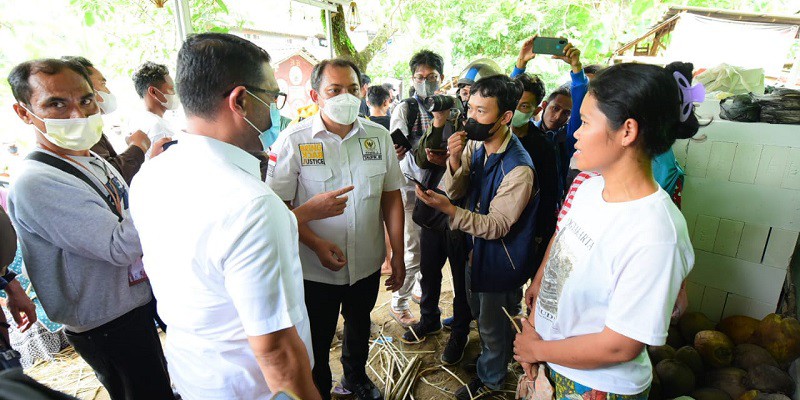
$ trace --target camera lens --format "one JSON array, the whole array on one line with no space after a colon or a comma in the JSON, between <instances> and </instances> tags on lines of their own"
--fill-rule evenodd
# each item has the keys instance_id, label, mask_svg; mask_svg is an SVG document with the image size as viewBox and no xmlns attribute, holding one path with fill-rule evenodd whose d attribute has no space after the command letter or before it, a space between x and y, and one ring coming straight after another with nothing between
<instances>
[{"instance_id":1,"label":"camera lens","mask_svg":"<svg viewBox=\"0 0 800 400\"><path fill-rule=\"evenodd\" d=\"M446 95L435 95L427 98L424 102L425 107L429 112L433 112L446 110L451 109L454 105L454 98L450 96Z\"/></svg>"}]
</instances>

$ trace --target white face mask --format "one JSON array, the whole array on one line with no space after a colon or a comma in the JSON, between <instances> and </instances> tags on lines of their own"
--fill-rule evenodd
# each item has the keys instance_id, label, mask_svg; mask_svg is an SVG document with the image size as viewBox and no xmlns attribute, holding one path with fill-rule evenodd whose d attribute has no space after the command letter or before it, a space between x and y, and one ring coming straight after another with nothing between
<instances>
[{"instance_id":1,"label":"white face mask","mask_svg":"<svg viewBox=\"0 0 800 400\"><path fill-rule=\"evenodd\" d=\"M337 123L343 125L349 125L354 123L357 118L361 101L358 97L348 93L344 93L328 99L327 99L322 109L325 114L332 120Z\"/></svg>"},{"instance_id":2,"label":"white face mask","mask_svg":"<svg viewBox=\"0 0 800 400\"><path fill-rule=\"evenodd\" d=\"M166 102L163 102L156 98L157 101L168 110L177 110L179 102L175 94L166 94L162 92L158 89L154 87L153 88L157 91L166 99Z\"/></svg>"},{"instance_id":3,"label":"white face mask","mask_svg":"<svg viewBox=\"0 0 800 400\"><path fill-rule=\"evenodd\" d=\"M98 104L103 114L109 114L117 110L117 100L114 94L98 90L96 91L97 95L101 101L98 101Z\"/></svg>"},{"instance_id":4,"label":"white face mask","mask_svg":"<svg viewBox=\"0 0 800 400\"><path fill-rule=\"evenodd\" d=\"M44 122L46 131L44 132L35 127L49 142L61 148L76 151L88 150L99 141L102 135L103 121L100 113L95 114L85 118L53 119L47 118L43 119L26 109L29 113L36 118Z\"/></svg>"}]
</instances>

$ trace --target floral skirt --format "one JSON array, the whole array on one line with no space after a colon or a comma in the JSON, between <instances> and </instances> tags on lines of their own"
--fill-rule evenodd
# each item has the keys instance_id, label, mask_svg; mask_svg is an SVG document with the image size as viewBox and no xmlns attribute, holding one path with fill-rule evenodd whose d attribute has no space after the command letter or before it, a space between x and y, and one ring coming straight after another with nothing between
<instances>
[{"instance_id":1,"label":"floral skirt","mask_svg":"<svg viewBox=\"0 0 800 400\"><path fill-rule=\"evenodd\" d=\"M646 400L649 394L650 388L638 394L632 395L622 395L604 392L587 387L565 377L550 369L550 376L555 388L555 400Z\"/></svg>"}]
</instances>

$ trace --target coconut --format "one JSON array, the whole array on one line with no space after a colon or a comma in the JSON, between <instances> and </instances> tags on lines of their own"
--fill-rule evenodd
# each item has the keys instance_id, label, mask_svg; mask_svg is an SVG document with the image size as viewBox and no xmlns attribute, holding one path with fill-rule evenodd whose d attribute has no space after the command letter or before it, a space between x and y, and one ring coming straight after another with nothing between
<instances>
[{"instance_id":1,"label":"coconut","mask_svg":"<svg viewBox=\"0 0 800 400\"><path fill-rule=\"evenodd\" d=\"M759 324L750 339L750 343L758 345L766 349L773 357L781 367L786 367L794 360L800 356L800 323L797 319L789 317L785 318L776 314L768 314Z\"/></svg>"},{"instance_id":2,"label":"coconut","mask_svg":"<svg viewBox=\"0 0 800 400\"><path fill-rule=\"evenodd\" d=\"M724 318L716 327L716 329L724 333L737 345L743 343L747 343L760 322L760 321L754 318L746 316L737 315Z\"/></svg>"},{"instance_id":3,"label":"coconut","mask_svg":"<svg viewBox=\"0 0 800 400\"><path fill-rule=\"evenodd\" d=\"M681 362L673 359L667 359L660 362L656 367L656 372L659 377L663 394L667 398L673 398L688 394L694 390L696 382L695 376L690 368Z\"/></svg>"},{"instance_id":4,"label":"coconut","mask_svg":"<svg viewBox=\"0 0 800 400\"><path fill-rule=\"evenodd\" d=\"M738 399L748 390L744 384L744 379L747 373L742 369L730 367L709 371L706 376L708 387L724 390L733 399Z\"/></svg>"},{"instance_id":5,"label":"coconut","mask_svg":"<svg viewBox=\"0 0 800 400\"><path fill-rule=\"evenodd\" d=\"M734 347L732 341L724 334L718 331L699 331L695 337L694 346L702 358L705 364L712 368L718 368L730 366L733 359L733 351Z\"/></svg>"},{"instance_id":6,"label":"coconut","mask_svg":"<svg viewBox=\"0 0 800 400\"><path fill-rule=\"evenodd\" d=\"M769 365L759 365L749 370L744 381L745 385L750 389L757 390L761 392L772 393L781 393L790 396L794 393L795 385L792 379L788 374L777 367Z\"/></svg>"},{"instance_id":7,"label":"coconut","mask_svg":"<svg viewBox=\"0 0 800 400\"><path fill-rule=\"evenodd\" d=\"M748 370L759 365L770 365L775 367L779 367L778 364L768 351L761 347L753 344L744 343L736 346L734 352L733 366L746 370Z\"/></svg>"}]
</instances>

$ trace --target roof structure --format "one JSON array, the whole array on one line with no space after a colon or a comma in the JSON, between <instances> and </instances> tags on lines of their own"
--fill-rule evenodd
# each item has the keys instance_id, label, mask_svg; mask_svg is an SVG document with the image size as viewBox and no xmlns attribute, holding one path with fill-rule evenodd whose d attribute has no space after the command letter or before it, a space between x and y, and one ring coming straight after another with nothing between
<instances>
[{"instance_id":1,"label":"roof structure","mask_svg":"<svg viewBox=\"0 0 800 400\"><path fill-rule=\"evenodd\" d=\"M687 13L708 17L732 21L738 21L752 23L766 23L783 25L800 26L800 15L785 15L752 13L710 8L683 6L672 6L659 23L642 35L617 49L614 53L615 56L622 56L625 52L634 49L634 56L657 56L660 49L664 47L662 41L665 36L673 31L677 22L681 16ZM800 38L799 30L796 38Z\"/></svg>"}]
</instances>

